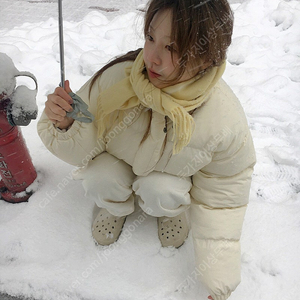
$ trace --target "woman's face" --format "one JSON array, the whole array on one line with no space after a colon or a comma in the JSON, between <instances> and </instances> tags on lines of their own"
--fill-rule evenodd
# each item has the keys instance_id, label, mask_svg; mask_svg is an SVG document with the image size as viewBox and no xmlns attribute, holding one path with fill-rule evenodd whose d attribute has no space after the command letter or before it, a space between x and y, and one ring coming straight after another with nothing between
<instances>
[{"instance_id":1,"label":"woman's face","mask_svg":"<svg viewBox=\"0 0 300 300\"><path fill-rule=\"evenodd\" d=\"M171 26L172 14L170 10L164 10L155 14L148 30L144 47L144 60L148 76L151 83L158 88L163 88L169 85L162 81L174 79L175 74L174 70L179 67L179 58L176 52L176 46L171 39ZM178 82L181 82L192 78L187 69ZM172 51L173 53L173 61L172 58Z\"/></svg>"}]
</instances>

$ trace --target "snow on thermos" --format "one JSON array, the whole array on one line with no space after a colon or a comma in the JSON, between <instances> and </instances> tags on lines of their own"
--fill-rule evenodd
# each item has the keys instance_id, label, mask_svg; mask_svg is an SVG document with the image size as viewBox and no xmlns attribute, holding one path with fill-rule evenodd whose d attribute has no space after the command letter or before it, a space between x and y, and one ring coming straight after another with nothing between
<instances>
[{"instance_id":1,"label":"snow on thermos","mask_svg":"<svg viewBox=\"0 0 300 300\"><path fill-rule=\"evenodd\" d=\"M37 115L36 95L37 93L37 81L34 75L28 72L19 72L14 65L13 61L5 53L0 53L0 176L1 174L0 189L1 199L13 203L26 202L33 192L27 188L33 183L37 177L36 171L33 165L20 128L18 127L28 125L32 119L36 119ZM36 86L35 90L31 90L27 87L22 85L16 88L16 76L26 76L33 79Z\"/></svg>"}]
</instances>

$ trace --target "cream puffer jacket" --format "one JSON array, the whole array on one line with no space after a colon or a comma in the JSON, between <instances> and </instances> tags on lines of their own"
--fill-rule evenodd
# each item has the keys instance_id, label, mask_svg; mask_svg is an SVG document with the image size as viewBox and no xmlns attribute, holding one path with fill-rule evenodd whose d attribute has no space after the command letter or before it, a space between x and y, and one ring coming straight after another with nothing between
<instances>
[{"instance_id":1,"label":"cream puffer jacket","mask_svg":"<svg viewBox=\"0 0 300 300\"><path fill-rule=\"evenodd\" d=\"M126 115L124 119L107 131L104 139L97 139L97 130L95 122L87 124L75 121L68 131L63 132L55 128L44 113L38 123L38 132L43 142L52 153L69 164L77 166L86 166L89 160L105 151L131 165L134 173L140 176L145 176L154 170L184 177L192 177L193 186L190 192L192 200L190 212L196 263L195 269L187 279L193 281L198 279L204 283L214 300L223 300L227 299L240 282L241 264L240 241L242 226L248 200L252 174L255 161L255 154L252 139L244 112L238 100L225 82L221 79L212 90L206 102L193 113L196 127L190 142L178 155L172 155L173 144L171 140L173 132L172 127L172 122L164 116L141 105L126 111ZM133 62L125 62L113 66L104 72L93 87L89 98L89 81L76 93L89 105L90 112L96 116L97 106L97 100L99 93L125 77L125 69ZM141 143L151 120L150 131L145 141Z\"/></svg>"}]
</instances>

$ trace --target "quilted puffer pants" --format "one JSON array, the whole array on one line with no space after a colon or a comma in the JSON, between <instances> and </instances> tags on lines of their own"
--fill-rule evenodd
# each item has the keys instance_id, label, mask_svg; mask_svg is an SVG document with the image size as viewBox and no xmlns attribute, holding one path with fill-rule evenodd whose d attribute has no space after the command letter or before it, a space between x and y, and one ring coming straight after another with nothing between
<instances>
[{"instance_id":1,"label":"quilted puffer pants","mask_svg":"<svg viewBox=\"0 0 300 300\"><path fill-rule=\"evenodd\" d=\"M106 152L104 152L89 162L86 168L77 173L73 179L81 179L87 198L93 200L98 207L107 209L110 214L117 216L125 216L131 214L135 208L135 197L137 197L139 205L145 212L151 212L151 216L158 217L164 216L171 217L176 216L188 209L191 201L189 192L192 186L190 178L183 178L165 173L153 171L148 176L136 176L133 172L131 166Z\"/></svg>"}]
</instances>

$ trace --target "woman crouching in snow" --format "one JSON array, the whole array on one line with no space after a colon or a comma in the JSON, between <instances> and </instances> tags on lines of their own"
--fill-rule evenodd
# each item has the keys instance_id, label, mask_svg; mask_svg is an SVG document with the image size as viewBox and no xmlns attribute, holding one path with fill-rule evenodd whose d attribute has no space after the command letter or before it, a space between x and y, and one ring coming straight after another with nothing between
<instances>
[{"instance_id":1,"label":"woman crouching in snow","mask_svg":"<svg viewBox=\"0 0 300 300\"><path fill-rule=\"evenodd\" d=\"M171 246L180 247L184 242L189 232L188 218L190 218L197 266L217 253L218 259L202 272L201 279L210 293L209 299L226 300L240 282L240 239L242 226L248 200L255 155L252 139L244 112L237 98L221 78L225 68L226 51L231 42L233 20L231 8L226 0L151 0L145 15L145 48L132 51L114 60L99 71L77 93L87 104L91 113L97 117L92 123L84 123L66 116L66 112L72 111L69 82L65 83L65 90L59 86L48 98L44 112L38 124L38 132L46 147L59 158L73 165L84 166L74 179L81 179L88 198L94 201L100 210L92 225L93 238L101 245L109 245L118 239L127 216L133 212L136 198L142 209L158 219L158 235L163 247ZM91 150L94 156L87 164L83 164L84 159L90 156Z\"/></svg>"}]
</instances>

